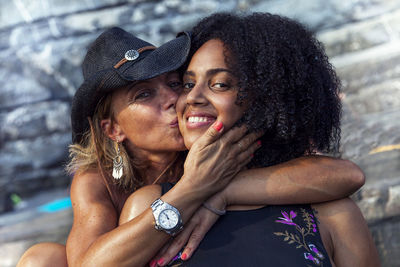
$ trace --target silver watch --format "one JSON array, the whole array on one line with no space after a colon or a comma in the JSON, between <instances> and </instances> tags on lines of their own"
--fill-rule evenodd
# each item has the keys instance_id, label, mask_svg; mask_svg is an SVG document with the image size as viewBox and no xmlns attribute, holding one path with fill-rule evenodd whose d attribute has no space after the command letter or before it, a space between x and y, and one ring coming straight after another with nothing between
<instances>
[{"instance_id":1,"label":"silver watch","mask_svg":"<svg viewBox=\"0 0 400 267\"><path fill-rule=\"evenodd\" d=\"M177 234L183 227L181 216L179 212L176 208L160 199L156 199L151 205L152 210L155 221L155 228L158 230L163 230L168 234L173 236Z\"/></svg>"}]
</instances>

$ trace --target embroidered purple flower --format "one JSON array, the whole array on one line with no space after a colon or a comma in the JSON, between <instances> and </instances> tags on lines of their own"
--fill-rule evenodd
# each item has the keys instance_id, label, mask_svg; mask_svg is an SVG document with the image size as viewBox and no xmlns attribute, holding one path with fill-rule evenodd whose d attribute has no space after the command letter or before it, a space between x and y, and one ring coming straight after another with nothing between
<instances>
[{"instance_id":1,"label":"embroidered purple flower","mask_svg":"<svg viewBox=\"0 0 400 267\"><path fill-rule=\"evenodd\" d=\"M277 218L281 220L276 220L276 222L285 224L289 225L293 225L297 226L297 224L293 222L293 220L297 215L294 211L290 211L290 212L289 216L288 213L284 211L281 211L281 213L283 216L284 217L279 217Z\"/></svg>"},{"instance_id":2,"label":"embroidered purple flower","mask_svg":"<svg viewBox=\"0 0 400 267\"><path fill-rule=\"evenodd\" d=\"M313 257L311 253L304 253L305 260L306 259L313 261L316 265L320 265L320 260L314 257Z\"/></svg>"},{"instance_id":3,"label":"embroidered purple flower","mask_svg":"<svg viewBox=\"0 0 400 267\"><path fill-rule=\"evenodd\" d=\"M312 230L314 233L317 232L316 224L315 223L313 218L315 217L311 214L309 214L310 219L311 223L314 223L312 225L313 229Z\"/></svg>"},{"instance_id":4,"label":"embroidered purple flower","mask_svg":"<svg viewBox=\"0 0 400 267\"><path fill-rule=\"evenodd\" d=\"M312 252L313 251L316 255L316 256L322 260L324 259L324 255L320 252L319 251L315 245L311 243L309 244L308 245L308 246Z\"/></svg>"},{"instance_id":5,"label":"embroidered purple flower","mask_svg":"<svg viewBox=\"0 0 400 267\"><path fill-rule=\"evenodd\" d=\"M313 232L316 233L317 232L316 225L316 224L311 225L313 226Z\"/></svg>"},{"instance_id":6,"label":"embroidered purple flower","mask_svg":"<svg viewBox=\"0 0 400 267\"><path fill-rule=\"evenodd\" d=\"M182 251L180 251L170 262L171 263L175 263L173 262L177 261L181 259Z\"/></svg>"}]
</instances>

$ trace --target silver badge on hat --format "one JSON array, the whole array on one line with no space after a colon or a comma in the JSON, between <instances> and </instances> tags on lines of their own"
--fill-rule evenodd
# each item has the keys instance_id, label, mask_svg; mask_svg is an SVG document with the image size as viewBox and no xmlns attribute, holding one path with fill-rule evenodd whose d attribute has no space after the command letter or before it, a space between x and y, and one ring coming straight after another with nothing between
<instances>
[{"instance_id":1,"label":"silver badge on hat","mask_svg":"<svg viewBox=\"0 0 400 267\"><path fill-rule=\"evenodd\" d=\"M133 49L129 50L125 53L125 59L129 61L132 61L138 58L139 56L139 52L137 50Z\"/></svg>"}]
</instances>

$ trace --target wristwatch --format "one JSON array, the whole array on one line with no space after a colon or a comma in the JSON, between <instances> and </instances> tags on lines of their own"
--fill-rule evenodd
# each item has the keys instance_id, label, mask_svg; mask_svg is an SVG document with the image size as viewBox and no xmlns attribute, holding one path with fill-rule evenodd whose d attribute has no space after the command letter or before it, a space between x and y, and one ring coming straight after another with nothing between
<instances>
[{"instance_id":1,"label":"wristwatch","mask_svg":"<svg viewBox=\"0 0 400 267\"><path fill-rule=\"evenodd\" d=\"M179 212L176 208L160 199L156 199L151 205L152 210L155 221L155 228L158 230L163 230L168 234L173 236L177 234L183 227L183 223Z\"/></svg>"}]
</instances>

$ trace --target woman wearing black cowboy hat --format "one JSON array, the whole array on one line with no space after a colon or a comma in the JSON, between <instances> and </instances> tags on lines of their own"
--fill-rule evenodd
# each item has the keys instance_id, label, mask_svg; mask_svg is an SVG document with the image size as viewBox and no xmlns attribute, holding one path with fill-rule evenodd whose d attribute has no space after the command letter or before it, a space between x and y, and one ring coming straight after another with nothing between
<instances>
[{"instance_id":1,"label":"woman wearing black cowboy hat","mask_svg":"<svg viewBox=\"0 0 400 267\"><path fill-rule=\"evenodd\" d=\"M175 39L158 48L118 28L113 28L100 35L90 47L83 64L84 83L77 91L73 101L71 117L74 143L71 147L72 160L68 167L71 172L75 173L71 189L71 196L74 212L74 223L68 239L66 251L64 246L46 243L37 245L25 253L18 266L25 266L36 261L34 266L67 265L66 254L69 266L140 266L146 264L169 239L181 231L184 224L208 198L224 188L231 180L251 159L254 152L259 146L256 141L259 134L246 135L245 127L233 129L224 133L222 122L216 121L192 148L185 161L185 148L177 126L175 104L182 87L180 77L176 71L185 61L191 44L188 33L182 33ZM350 163L336 159L298 159L298 167L279 166L254 172L250 178L270 179L278 169L288 175L277 184L269 183L265 193L274 197L274 188L281 188L280 183L287 181L289 192L294 188L309 201L309 186L300 184L304 176L309 174L304 165L313 166L316 176L307 178L307 184L316 184L322 193L313 196L317 202L347 195L357 189L363 182L362 173ZM132 192L144 185L165 181L177 182L176 186L160 199L155 199L151 207L133 220L118 227L119 215L125 201ZM280 191L282 202L300 201L298 195L296 200ZM337 177L333 185L327 180L325 184L320 183L321 177ZM333 186L337 191L327 193ZM219 212L206 204L207 209Z\"/></svg>"}]
</instances>

